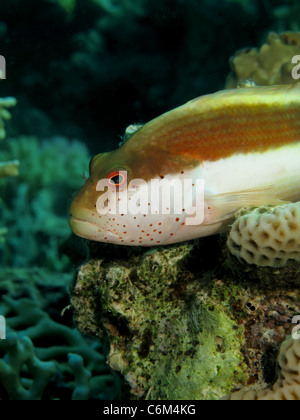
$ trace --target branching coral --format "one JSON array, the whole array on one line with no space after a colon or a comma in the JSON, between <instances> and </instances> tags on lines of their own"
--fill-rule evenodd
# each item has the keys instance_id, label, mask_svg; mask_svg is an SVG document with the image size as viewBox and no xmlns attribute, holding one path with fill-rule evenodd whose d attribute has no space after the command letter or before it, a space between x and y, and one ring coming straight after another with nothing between
<instances>
[{"instance_id":1,"label":"branching coral","mask_svg":"<svg viewBox=\"0 0 300 420\"><path fill-rule=\"evenodd\" d=\"M9 333L7 340L0 341L3 358L2 365L0 362L0 383L4 388L9 399L40 399L44 398L55 399L68 395L69 399L108 398L110 392L112 396L117 392L117 383L107 369L105 365L105 361L100 345L86 339L75 329L54 321L36 303L26 299L20 299L16 301L3 295L0 310L6 316L8 331L17 331L17 335ZM24 374L30 375L30 379L22 380ZM56 384L55 388L51 387L50 378ZM0 388L0 398L5 397ZM44 395L46 387L48 398Z\"/></svg>"},{"instance_id":2,"label":"branching coral","mask_svg":"<svg viewBox=\"0 0 300 420\"><path fill-rule=\"evenodd\" d=\"M76 384L75 389L72 396L72 400L88 400L91 395L90 378L91 380L92 375L90 371L84 367L84 360L80 355L72 353L68 353L68 360L69 364L73 370Z\"/></svg>"},{"instance_id":3,"label":"branching coral","mask_svg":"<svg viewBox=\"0 0 300 420\"><path fill-rule=\"evenodd\" d=\"M241 82L248 79L252 79L257 85L273 85L288 84L298 82L292 78L292 70L295 65L291 62L294 56L299 54L300 42L300 32L286 32L279 34L272 32L267 36L267 41L260 49L254 48L247 48L239 51L232 57L230 61L232 72L228 77L226 83L226 88L234 88Z\"/></svg>"},{"instance_id":4,"label":"branching coral","mask_svg":"<svg viewBox=\"0 0 300 420\"><path fill-rule=\"evenodd\" d=\"M64 271L68 265L68 259L64 256L58 257L59 242L69 237L69 229L66 219L68 201L71 197L74 190L82 185L83 174L90 157L86 146L78 141L72 141L59 137L46 141L39 141L36 137L24 137L11 139L0 153L1 160L6 160L13 156L17 157L22 163L17 183L7 180L2 186L2 195L4 199L0 205L1 219L5 226L9 228L10 234L7 238L6 244L1 256L2 265L13 267L24 267L34 264L58 271Z\"/></svg>"},{"instance_id":5,"label":"branching coral","mask_svg":"<svg viewBox=\"0 0 300 420\"><path fill-rule=\"evenodd\" d=\"M0 151L1 160L8 162L0 165L0 176L11 176L19 174L18 183L4 179L1 184L1 194L4 199L0 205L2 223L10 229L1 253L2 269L0 275L0 313L5 317L8 330L7 339L0 342L0 399L22 400L45 399L97 399L113 397L118 390L118 385L106 367L102 349L100 345L89 339L84 338L76 329L57 321L59 317L56 313L56 322L47 314L46 310L55 313L54 305L60 306L63 301L67 301L66 292L72 276L67 273L68 259L58 256L59 241L69 237L69 229L65 217L68 199L81 183L85 166L89 159L87 148L78 141L71 142L63 138L57 138L41 142L35 137L24 137L9 140ZM12 97L0 101L0 135L5 136L4 124L10 117L8 109L16 103ZM12 157L17 158L23 163L18 174L19 161L11 161ZM43 289L47 290L47 297L43 296ZM34 265L38 260L41 267ZM30 270L30 265L36 266ZM8 231L5 227L3 234Z\"/></svg>"},{"instance_id":6,"label":"branching coral","mask_svg":"<svg viewBox=\"0 0 300 420\"><path fill-rule=\"evenodd\" d=\"M289 260L300 262L300 246L299 242L300 232L300 202L280 206L272 207L263 207L244 211L239 215L233 224L229 234L227 245L231 253L249 264L254 264L258 266L281 267L285 265Z\"/></svg>"},{"instance_id":7,"label":"branching coral","mask_svg":"<svg viewBox=\"0 0 300 420\"><path fill-rule=\"evenodd\" d=\"M18 338L17 334L9 334L6 340L0 340L0 353L5 352L4 356L0 362L0 382L12 400L39 400L41 399L46 387L49 383L51 377L55 374L56 366L54 362L41 362L35 355L33 345L31 340L27 337Z\"/></svg>"},{"instance_id":8,"label":"branching coral","mask_svg":"<svg viewBox=\"0 0 300 420\"><path fill-rule=\"evenodd\" d=\"M90 347L88 343L84 341L82 335L75 329L70 328L54 321L41 309L34 303L27 299L19 299L15 301L3 295L2 299L5 305L2 309L2 313L7 314L7 324L10 329L15 330L23 329L19 333L19 337L29 337L35 343L42 343L41 347L36 346L36 353L42 360L46 361L58 359L62 356L71 352L79 354L85 359L87 366L92 370L97 370L101 371L105 366L104 361L104 355L98 354L96 350ZM13 313L14 315L8 316Z\"/></svg>"}]
</instances>

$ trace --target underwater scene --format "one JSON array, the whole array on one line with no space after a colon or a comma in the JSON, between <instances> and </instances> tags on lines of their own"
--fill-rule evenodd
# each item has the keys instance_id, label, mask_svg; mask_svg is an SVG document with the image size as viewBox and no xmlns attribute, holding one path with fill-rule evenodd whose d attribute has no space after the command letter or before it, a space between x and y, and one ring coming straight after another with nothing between
<instances>
[{"instance_id":1,"label":"underwater scene","mask_svg":"<svg viewBox=\"0 0 300 420\"><path fill-rule=\"evenodd\" d=\"M103 414L130 414L133 418L137 411L122 411L120 402L125 401L128 407L140 401L191 401L193 405L175 407L175 414L192 414L197 400L300 400L300 1L290 0L0 0L0 400L95 400L107 406ZM148 414L171 414L173 405L152 405Z\"/></svg>"}]
</instances>

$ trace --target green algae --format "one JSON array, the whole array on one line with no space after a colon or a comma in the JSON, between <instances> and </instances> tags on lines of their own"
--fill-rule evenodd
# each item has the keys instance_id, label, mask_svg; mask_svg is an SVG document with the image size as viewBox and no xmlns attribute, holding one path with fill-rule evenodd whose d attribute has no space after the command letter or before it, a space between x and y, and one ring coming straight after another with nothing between
<instances>
[{"instance_id":1,"label":"green algae","mask_svg":"<svg viewBox=\"0 0 300 420\"><path fill-rule=\"evenodd\" d=\"M82 331L98 336L103 334L109 339L110 347L108 362L112 368L122 373L126 380L134 398L163 399L219 399L247 378L247 367L243 360L241 349L244 343L244 330L242 326L237 326L229 307L224 306L216 300L219 292L207 289L201 279L186 269L194 246L190 243L173 247L151 250L121 261L94 260L82 267L72 293L72 300L76 313L77 324Z\"/></svg>"}]
</instances>

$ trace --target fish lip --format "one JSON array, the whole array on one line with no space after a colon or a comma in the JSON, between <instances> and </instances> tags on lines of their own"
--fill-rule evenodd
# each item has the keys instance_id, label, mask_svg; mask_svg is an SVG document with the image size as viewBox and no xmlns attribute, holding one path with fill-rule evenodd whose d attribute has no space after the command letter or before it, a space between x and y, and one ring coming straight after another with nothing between
<instances>
[{"instance_id":1,"label":"fish lip","mask_svg":"<svg viewBox=\"0 0 300 420\"><path fill-rule=\"evenodd\" d=\"M77 217L70 214L69 219L69 225L71 225L71 222L74 222L81 225L82 226L86 225L87 226L92 226L92 228L97 229L97 236L100 234L104 234L104 232L107 237L110 237L114 239L117 238L118 235L116 235L111 232L105 232L105 230L100 228L96 223L93 223ZM86 238L85 236L80 234L79 236ZM70 226L72 230L73 230L71 226Z\"/></svg>"},{"instance_id":2,"label":"fish lip","mask_svg":"<svg viewBox=\"0 0 300 420\"><path fill-rule=\"evenodd\" d=\"M93 223L80 218L76 217L71 214L70 214L69 218L69 222L74 221L74 222L78 222L83 224L87 224L92 226L94 227L97 225Z\"/></svg>"},{"instance_id":3,"label":"fish lip","mask_svg":"<svg viewBox=\"0 0 300 420\"><path fill-rule=\"evenodd\" d=\"M104 235L114 240L119 237L115 233L106 231L100 227L95 223L86 220L76 216L70 212L69 217L69 225L72 231L77 235L87 239L95 240L93 236L93 238L89 238L82 233L82 228L84 231L84 226L88 226L93 228L93 230L97 229L96 236L103 235ZM81 225L80 229L80 233L76 228L76 233L75 231L72 227L72 222L78 225Z\"/></svg>"},{"instance_id":4,"label":"fish lip","mask_svg":"<svg viewBox=\"0 0 300 420\"><path fill-rule=\"evenodd\" d=\"M71 220L82 222L85 222L85 220L84 220L72 215L71 213L69 216L70 221Z\"/></svg>"}]
</instances>

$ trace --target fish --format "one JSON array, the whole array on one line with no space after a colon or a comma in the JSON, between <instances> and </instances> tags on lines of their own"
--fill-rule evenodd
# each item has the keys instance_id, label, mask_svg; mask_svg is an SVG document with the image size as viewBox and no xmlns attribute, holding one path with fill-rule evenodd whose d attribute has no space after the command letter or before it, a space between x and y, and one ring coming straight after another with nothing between
<instances>
[{"instance_id":1,"label":"fish","mask_svg":"<svg viewBox=\"0 0 300 420\"><path fill-rule=\"evenodd\" d=\"M143 125L131 125L125 140L116 150L96 155L90 162L88 179L71 202L69 224L75 234L88 240L123 245L148 247L172 244L217 234L230 225L236 212L245 207L254 207L262 205L273 205L300 200L300 84L267 87L244 83L240 87L201 96L158 117Z\"/></svg>"}]
</instances>

